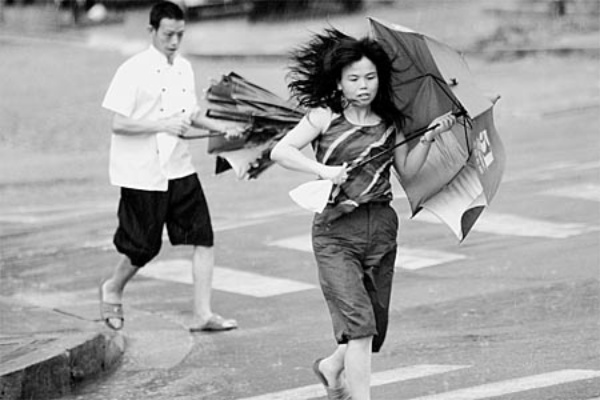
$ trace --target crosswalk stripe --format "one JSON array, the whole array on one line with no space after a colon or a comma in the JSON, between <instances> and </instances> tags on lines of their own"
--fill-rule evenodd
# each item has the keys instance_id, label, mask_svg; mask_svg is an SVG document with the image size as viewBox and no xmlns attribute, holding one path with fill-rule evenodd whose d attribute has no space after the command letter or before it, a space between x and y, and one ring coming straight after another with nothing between
<instances>
[{"instance_id":1,"label":"crosswalk stripe","mask_svg":"<svg viewBox=\"0 0 600 400\"><path fill-rule=\"evenodd\" d=\"M576 199L580 199L593 201L600 202L600 186L592 184L583 184L567 187L562 187L543 192L545 194L554 196L571 198Z\"/></svg>"},{"instance_id":2,"label":"crosswalk stripe","mask_svg":"<svg viewBox=\"0 0 600 400\"><path fill-rule=\"evenodd\" d=\"M596 378L600 378L600 371L588 370L562 370L549 373L520 378L497 382L438 394L415 398L410 400L475 400L486 399L531 390L544 388L557 385Z\"/></svg>"},{"instance_id":3,"label":"crosswalk stripe","mask_svg":"<svg viewBox=\"0 0 600 400\"><path fill-rule=\"evenodd\" d=\"M91 205L82 205L78 208L74 206L70 209L64 209L61 207L36 208L19 210L14 210L8 213L0 213L0 222L8 223L29 224L45 224L86 217L103 214L111 211L115 207L110 207L103 204Z\"/></svg>"},{"instance_id":4,"label":"crosswalk stripe","mask_svg":"<svg viewBox=\"0 0 600 400\"><path fill-rule=\"evenodd\" d=\"M538 237L558 239L567 238L598 230L598 228L579 223L558 223L506 214L487 212L484 213L473 227L473 231L502 235L526 237ZM439 224L440 220L432 214L423 212L414 220Z\"/></svg>"},{"instance_id":5,"label":"crosswalk stripe","mask_svg":"<svg viewBox=\"0 0 600 400\"><path fill-rule=\"evenodd\" d=\"M587 171L600 168L600 161L595 161L583 163L575 161L571 162L564 162L554 163L551 165L544 165L536 168L519 171L511 171L511 173L507 173L505 177L503 177L502 182L505 183L519 181L536 181L555 180L559 174L571 174L583 171Z\"/></svg>"},{"instance_id":6,"label":"crosswalk stripe","mask_svg":"<svg viewBox=\"0 0 600 400\"><path fill-rule=\"evenodd\" d=\"M217 218L213 221L214 232L219 232L247 227L262 224L268 223L274 220L277 220L283 216L292 216L305 214L306 212L298 207L282 207L251 213L245 213L242 218L225 218L221 219Z\"/></svg>"},{"instance_id":7,"label":"crosswalk stripe","mask_svg":"<svg viewBox=\"0 0 600 400\"><path fill-rule=\"evenodd\" d=\"M466 256L458 254L433 250L417 249L403 247L399 247L396 263L396 267L408 270L414 270L443 264L467 258Z\"/></svg>"},{"instance_id":8,"label":"crosswalk stripe","mask_svg":"<svg viewBox=\"0 0 600 400\"><path fill-rule=\"evenodd\" d=\"M416 365L414 366L406 367L385 371L373 373L371 379L371 386L375 387L392 383L425 377L450 372L470 367L462 365ZM237 400L306 400L321 397L325 395L325 390L323 386L319 384L300 387L292 389L239 399Z\"/></svg>"},{"instance_id":9,"label":"crosswalk stripe","mask_svg":"<svg viewBox=\"0 0 600 400\"><path fill-rule=\"evenodd\" d=\"M438 265L466 258L464 255L439 251L403 247L399 247L397 252L396 267L409 270L416 270L422 268ZM311 252L312 248L310 234L304 234L275 241L268 243L268 245L281 247L296 250L307 252Z\"/></svg>"},{"instance_id":10,"label":"crosswalk stripe","mask_svg":"<svg viewBox=\"0 0 600 400\"><path fill-rule=\"evenodd\" d=\"M307 290L316 288L316 286L307 283L280 278L276 278L243 271L220 267L215 267L213 273L213 289L244 295L261 298ZM188 284L192 284L192 265L190 260L178 259L172 260L156 261L148 264L140 270L139 274L146 277L167 281Z\"/></svg>"}]
</instances>

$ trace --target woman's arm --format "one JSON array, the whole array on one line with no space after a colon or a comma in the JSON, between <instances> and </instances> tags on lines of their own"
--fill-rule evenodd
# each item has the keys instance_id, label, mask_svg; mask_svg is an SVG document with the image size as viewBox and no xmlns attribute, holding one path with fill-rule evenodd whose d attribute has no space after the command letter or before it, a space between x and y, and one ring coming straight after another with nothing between
<instances>
[{"instance_id":1,"label":"woman's arm","mask_svg":"<svg viewBox=\"0 0 600 400\"><path fill-rule=\"evenodd\" d=\"M297 171L315 174L322 178L331 180L337 184L342 183L347 177L346 166L328 166L306 156L300 151L305 147L322 133L328 127L331 117L331 111L323 109L314 109L309 112L301 121L280 140L271 152L271 159L285 168Z\"/></svg>"},{"instance_id":2,"label":"woman's arm","mask_svg":"<svg viewBox=\"0 0 600 400\"><path fill-rule=\"evenodd\" d=\"M457 119L450 113L435 118L428 127L438 126L424 134L418 144L408 153L407 146L400 146L396 148L394 155L394 166L401 178L409 179L418 173L424 164L429 152L431 145L440 134L451 129ZM398 134L396 138L396 144L406 139L402 134Z\"/></svg>"}]
</instances>

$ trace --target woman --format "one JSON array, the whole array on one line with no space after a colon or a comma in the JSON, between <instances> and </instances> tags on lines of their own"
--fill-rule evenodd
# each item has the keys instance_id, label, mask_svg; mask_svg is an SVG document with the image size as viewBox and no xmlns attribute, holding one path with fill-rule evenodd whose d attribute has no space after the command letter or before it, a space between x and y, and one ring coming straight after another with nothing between
<instances>
[{"instance_id":1,"label":"woman","mask_svg":"<svg viewBox=\"0 0 600 400\"><path fill-rule=\"evenodd\" d=\"M317 35L306 45L293 53L289 87L301 104L309 109L305 117L272 149L271 158L284 167L317 175L322 179L330 179L334 185L328 205L322 213L315 215L312 228L313 248L318 266L320 284L331 315L337 346L333 354L315 361L313 370L327 390L329 399L369 400L370 396L371 353L380 351L387 329L388 313L397 245L398 217L390 205L392 198L389 168L394 167L402 179L412 177L423 166L432 143L437 135L450 129L456 121L452 115L444 115L434 120L418 145L408 152L406 146L401 146L360 166L356 166L359 162L388 149L404 140L402 129L404 117L393 103L390 90L391 61L379 44L368 38L356 39L331 29ZM307 157L300 150L310 143L314 147L315 159Z\"/></svg>"}]
</instances>

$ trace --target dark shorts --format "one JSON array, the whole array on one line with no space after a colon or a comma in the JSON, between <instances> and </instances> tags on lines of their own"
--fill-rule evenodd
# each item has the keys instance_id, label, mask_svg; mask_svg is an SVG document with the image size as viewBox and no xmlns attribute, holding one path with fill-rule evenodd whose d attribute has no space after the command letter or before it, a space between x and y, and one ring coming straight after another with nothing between
<instances>
[{"instance_id":1,"label":"dark shorts","mask_svg":"<svg viewBox=\"0 0 600 400\"><path fill-rule=\"evenodd\" d=\"M170 242L174 245L193 245L211 247L214 241L211 220L206 200L198 178L195 173L186 177L170 180L167 192L141 190L126 188L121 188L121 196L118 212L119 225L114 236L114 243L118 251L128 257L134 266L142 267L155 257L161 249L163 229L166 224Z\"/></svg>"},{"instance_id":2,"label":"dark shorts","mask_svg":"<svg viewBox=\"0 0 600 400\"><path fill-rule=\"evenodd\" d=\"M356 210L326 223L328 209L314 217L312 233L313 237L313 248L318 265L320 284L332 318L334 334L337 342L342 345L350 340L373 336L372 350L377 353L382 345L387 331L390 299L397 247L398 216L388 203L370 203L359 206Z\"/></svg>"}]
</instances>

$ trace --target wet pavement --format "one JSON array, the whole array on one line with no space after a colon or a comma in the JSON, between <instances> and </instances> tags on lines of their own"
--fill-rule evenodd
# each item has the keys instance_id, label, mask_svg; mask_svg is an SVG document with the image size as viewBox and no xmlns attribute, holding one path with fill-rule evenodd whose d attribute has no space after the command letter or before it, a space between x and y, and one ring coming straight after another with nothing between
<instances>
[{"instance_id":1,"label":"wet pavement","mask_svg":"<svg viewBox=\"0 0 600 400\"><path fill-rule=\"evenodd\" d=\"M49 236L47 231L31 240L45 241L44 253L27 254L16 247L2 247L2 285L10 295L0 297L0 351L1 369L0 391L2 399L47 398L69 394L81 381L103 375L121 364L125 375L117 389L125 390L128 372L142 370L144 366L167 370L181 364L194 365L195 358L212 355L220 358L220 363L207 363L194 375L185 375L180 369L170 370L171 378L181 379L179 389L185 393L188 386L200 390L203 398L211 398L211 390L227 385L223 372L234 370L236 361L248 358L262 365L273 360L260 353L268 347L268 340L252 350L235 349L235 343L255 333L278 318L285 320L283 312L262 316L258 305L245 309L246 320L244 329L220 338L204 336L200 339L191 337L185 329L185 312L164 315L167 307L185 311L185 298L177 286L169 292L170 302L153 304L151 313L143 305L156 289L154 281L141 281L132 294L133 304L128 313L128 329L126 334L108 332L97 320L96 288L89 280L82 288L62 287L56 282L53 291L36 290L19 281L12 283L5 260L36 270L70 244L71 238L62 238L66 228L58 224ZM184 53L205 58L281 58L291 47L304 40L310 33L323 27L325 20L297 21L253 24L243 18L218 21L206 21L190 24L186 34ZM136 51L146 45L142 21L145 15L133 14L125 24L91 28L80 38L65 37L65 41L57 46L75 46L96 51L117 51L120 55L111 56L115 62L123 55ZM416 29L430 28L435 36L465 50L472 49L477 36L487 34L492 27L485 18L478 18L474 28L479 34L465 34L436 20L440 16L427 8L400 13L396 22L411 25ZM105 253L111 244L105 240L112 224L105 221L88 232L83 226L66 236L89 236L91 241L57 265L49 265L65 276L70 274L79 257L96 257L91 263L97 267L112 263L112 258ZM589 97L573 92L567 106L555 102L555 109L545 108L546 115L556 115L564 111L581 112L597 106L596 89ZM363 15L331 17L330 23L351 34L366 31L366 21ZM564 291L569 294L556 299L562 311L567 304L584 302L573 293L587 293L592 300L598 288L594 285L584 285ZM575 35L563 40L575 49L588 48L597 35ZM217 225L223 227L236 222L236 213L224 213L225 205L216 205ZM139 386L158 385L157 380L169 379L169 374L150 372L139 378ZM44 42L47 38L31 36L27 39L16 37L10 32L0 32L0 43L20 43L24 40ZM10 224L2 226L3 236L18 236L20 227ZM69 207L49 213L55 215L74 213L70 218L77 223L81 217ZM520 116L536 114L538 119L545 116L534 108L519 108ZM241 303L230 295L221 293L216 295L220 303ZM99 214L91 216L93 222L104 217L109 206L96 204ZM389 16L389 8L373 9L374 16ZM451 20L465 15L465 10L454 10L458 14L443 16ZM278 331L288 340L297 328ZM270 220L268 214L254 216L252 222ZM314 345L301 342L292 344L295 349ZM97 282L104 269L97 269L93 281ZM226 393L215 391L215 398L228 398ZM589 300L587 311L593 313L595 302ZM593 338L582 335L583 340L593 345ZM202 355L191 351L199 346L203 347ZM534 68L537 63L531 61L523 69ZM125 399L129 394L118 395L113 391L115 398ZM99 384L110 388L111 383L101 380ZM261 64L255 68L268 70L270 66ZM285 205L282 195L274 203ZM306 323L310 324L310 316L302 315ZM39 221L50 221L39 213ZM136 392L130 392L131 399L137 398ZM81 398L94 398L89 392ZM453 321L447 314L446 325ZM104 242L92 242L100 236ZM507 72L496 69L498 76ZM317 305L311 296L308 303ZM232 305L228 314L236 313ZM223 355L223 348L232 349ZM228 214L229 219L217 219ZM473 14L482 10L470 9ZM266 77L270 72L259 72ZM273 235L262 231L264 236Z\"/></svg>"}]
</instances>

